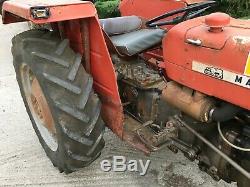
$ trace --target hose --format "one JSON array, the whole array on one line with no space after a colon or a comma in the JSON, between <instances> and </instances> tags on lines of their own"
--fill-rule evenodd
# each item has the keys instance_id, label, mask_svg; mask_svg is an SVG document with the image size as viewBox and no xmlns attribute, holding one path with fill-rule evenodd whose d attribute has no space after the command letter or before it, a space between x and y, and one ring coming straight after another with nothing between
<instances>
[{"instance_id":1,"label":"hose","mask_svg":"<svg viewBox=\"0 0 250 187\"><path fill-rule=\"evenodd\" d=\"M220 122L225 122L230 120L234 118L235 115L239 113L239 112L243 109L239 107L231 104L229 103L223 103L221 107L215 108L210 111L210 116L213 121Z\"/></svg>"},{"instance_id":2,"label":"hose","mask_svg":"<svg viewBox=\"0 0 250 187\"><path fill-rule=\"evenodd\" d=\"M224 141L229 145L234 148L238 150L246 152L250 152L250 148L243 148L235 145L228 141L223 134L221 130L220 122L219 121L217 122L218 130L219 134L223 140Z\"/></svg>"}]
</instances>

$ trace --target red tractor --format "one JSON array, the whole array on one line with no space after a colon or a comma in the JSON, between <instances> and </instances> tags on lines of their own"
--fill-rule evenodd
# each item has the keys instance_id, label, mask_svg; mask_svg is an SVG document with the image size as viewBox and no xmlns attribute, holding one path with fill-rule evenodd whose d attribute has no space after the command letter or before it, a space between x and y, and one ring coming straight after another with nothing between
<instances>
[{"instance_id":1,"label":"red tractor","mask_svg":"<svg viewBox=\"0 0 250 187\"><path fill-rule=\"evenodd\" d=\"M212 176L215 180L236 181L239 186L250 186L250 180L250 89L250 21L235 19L224 13L215 13L205 16L201 16L206 10L216 5L215 1L175 1L171 0L161 1L169 4L166 11L152 11L145 9L136 13L130 12L125 0L121 4L122 17L99 20L95 7L90 1L76 1L72 3L30 3L7 1L3 3L3 24L25 21L30 21L36 24L50 24L51 30L29 30L14 37L12 50L17 79L26 108L38 137L47 155L60 171L68 173L88 165L99 156L104 145L103 136L105 125L124 141L147 154L167 147L174 152L182 151L192 162L196 160L200 168Z\"/></svg>"}]
</instances>

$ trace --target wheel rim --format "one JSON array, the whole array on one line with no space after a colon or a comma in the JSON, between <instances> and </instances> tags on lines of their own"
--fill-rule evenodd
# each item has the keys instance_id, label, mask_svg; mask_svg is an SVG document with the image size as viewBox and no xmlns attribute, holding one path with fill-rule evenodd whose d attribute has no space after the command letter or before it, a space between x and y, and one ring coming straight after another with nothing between
<instances>
[{"instance_id":1,"label":"wheel rim","mask_svg":"<svg viewBox=\"0 0 250 187\"><path fill-rule=\"evenodd\" d=\"M45 97L40 85L36 77L27 64L23 64L20 69L21 75L22 84L25 96L27 102L32 116L35 122L35 124L40 133L40 134L45 142L52 151L56 151L58 147L55 124L52 116L51 111Z\"/></svg>"}]
</instances>

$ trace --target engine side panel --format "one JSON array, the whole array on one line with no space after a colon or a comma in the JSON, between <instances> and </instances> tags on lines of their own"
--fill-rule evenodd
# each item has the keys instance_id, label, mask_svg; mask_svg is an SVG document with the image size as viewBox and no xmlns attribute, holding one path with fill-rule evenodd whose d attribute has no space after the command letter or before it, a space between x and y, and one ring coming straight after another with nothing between
<instances>
[{"instance_id":1,"label":"engine side panel","mask_svg":"<svg viewBox=\"0 0 250 187\"><path fill-rule=\"evenodd\" d=\"M250 34L249 21L239 21L232 19L230 26L226 27L222 33L210 33L208 28L204 23L204 17L200 17L180 24L171 29L163 41L164 58L166 71L168 77L184 85L208 95L216 97L242 107L250 110L250 103L248 102L250 98L250 77L248 73L250 64L250 59L249 55L250 51ZM187 43L187 39L199 40L202 42L202 46L197 46Z\"/></svg>"}]
</instances>

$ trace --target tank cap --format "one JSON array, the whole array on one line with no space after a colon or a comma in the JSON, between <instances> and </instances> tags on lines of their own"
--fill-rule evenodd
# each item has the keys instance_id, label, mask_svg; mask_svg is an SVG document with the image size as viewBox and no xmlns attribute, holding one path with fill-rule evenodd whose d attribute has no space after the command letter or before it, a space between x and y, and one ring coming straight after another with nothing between
<instances>
[{"instance_id":1,"label":"tank cap","mask_svg":"<svg viewBox=\"0 0 250 187\"><path fill-rule=\"evenodd\" d=\"M209 31L212 32L222 32L224 27L230 24L230 20L231 18L228 14L222 13L213 13L211 14L207 16L206 16L205 20L205 24L210 27Z\"/></svg>"}]
</instances>

